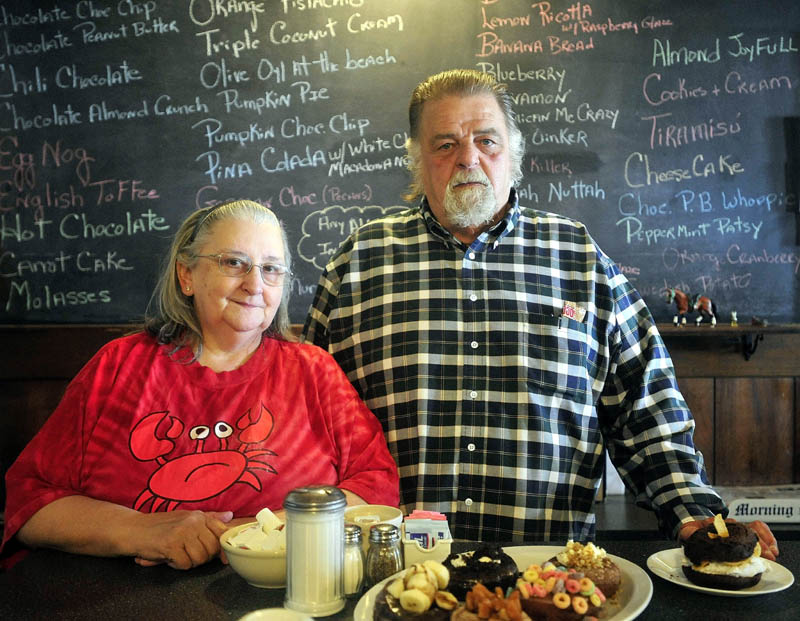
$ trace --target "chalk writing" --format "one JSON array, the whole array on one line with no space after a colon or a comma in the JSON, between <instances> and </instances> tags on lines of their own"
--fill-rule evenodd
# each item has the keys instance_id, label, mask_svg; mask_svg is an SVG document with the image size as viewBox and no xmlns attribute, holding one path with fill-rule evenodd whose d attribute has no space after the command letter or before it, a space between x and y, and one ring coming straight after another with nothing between
<instances>
[{"instance_id":1,"label":"chalk writing","mask_svg":"<svg viewBox=\"0 0 800 621\"><path fill-rule=\"evenodd\" d=\"M262 95L254 98L241 97L238 89L225 89L217 94L223 98L225 114L231 114L238 110L252 111L259 115L263 115L266 111L281 108L289 108L292 103L292 98L291 94L279 94L270 90L264 91Z\"/></svg>"},{"instance_id":2,"label":"chalk writing","mask_svg":"<svg viewBox=\"0 0 800 621\"><path fill-rule=\"evenodd\" d=\"M285 149L280 155L275 148L270 146L263 149L260 158L260 166L266 173L287 172L300 168L313 168L326 165L327 161L324 152L320 149L314 149L306 144L303 154L296 154L290 153ZM277 154L278 159L274 159Z\"/></svg>"},{"instance_id":3,"label":"chalk writing","mask_svg":"<svg viewBox=\"0 0 800 621\"><path fill-rule=\"evenodd\" d=\"M625 21L615 22L609 17L603 22L594 22L587 20L581 20L563 25L562 30L566 32L570 32L575 36L582 34L599 33L606 37L610 33L615 33L625 31L631 31L635 34L639 34L639 23L632 21Z\"/></svg>"},{"instance_id":4,"label":"chalk writing","mask_svg":"<svg viewBox=\"0 0 800 621\"><path fill-rule=\"evenodd\" d=\"M218 17L224 19L241 14L246 14L250 16L249 28L253 32L257 31L259 17L265 13L264 3L251 1L243 2L220 2L216 0L190 0L188 10L189 17L194 25L206 26L213 22Z\"/></svg>"},{"instance_id":5,"label":"chalk writing","mask_svg":"<svg viewBox=\"0 0 800 621\"><path fill-rule=\"evenodd\" d=\"M364 184L359 190L345 190L338 186L334 186L324 185L322 192L322 197L325 204L333 203L338 204L352 201L360 203L372 201L373 191L370 185Z\"/></svg>"},{"instance_id":6,"label":"chalk writing","mask_svg":"<svg viewBox=\"0 0 800 621\"><path fill-rule=\"evenodd\" d=\"M713 45L709 48L690 49L688 46L681 46L674 50L669 39L663 40L656 38L653 42L652 64L654 67L658 66L669 67L675 65L688 65L696 63L702 63L711 64L719 62L721 58L720 51L720 43L718 38L715 39Z\"/></svg>"},{"instance_id":7,"label":"chalk writing","mask_svg":"<svg viewBox=\"0 0 800 621\"><path fill-rule=\"evenodd\" d=\"M349 48L345 48L345 55L346 57L344 65L345 69L349 70L364 69L371 67L383 66L389 64L397 64L397 60L395 56L389 52L389 49L385 49L382 55L368 55L364 57L359 57L355 58L351 56L351 52Z\"/></svg>"},{"instance_id":8,"label":"chalk writing","mask_svg":"<svg viewBox=\"0 0 800 621\"><path fill-rule=\"evenodd\" d=\"M353 8L361 8L364 4L366 0L279 0L284 13L289 13L290 10L304 11L309 10L324 9L328 9L345 6Z\"/></svg>"},{"instance_id":9,"label":"chalk writing","mask_svg":"<svg viewBox=\"0 0 800 621\"><path fill-rule=\"evenodd\" d=\"M143 76L139 70L128 65L127 61L123 61L116 67L107 64L103 73L83 76L75 64L62 66L56 71L54 82L57 87L64 89L76 89L80 90L96 86L109 87L126 85L141 80Z\"/></svg>"},{"instance_id":10,"label":"chalk writing","mask_svg":"<svg viewBox=\"0 0 800 621\"><path fill-rule=\"evenodd\" d=\"M258 50L261 48L261 40L252 36L249 29L243 29L241 38L230 37L223 34L220 29L211 29L194 34L204 42L206 55L211 56L229 51L232 52L235 58L239 58L244 52Z\"/></svg>"},{"instance_id":11,"label":"chalk writing","mask_svg":"<svg viewBox=\"0 0 800 621\"><path fill-rule=\"evenodd\" d=\"M562 128L556 132L547 132L536 126L531 136L531 143L535 146L540 146L546 144L569 145L581 145L585 148L589 148L588 141L588 135L584 130L573 131L568 128ZM565 120L569 113L565 110L561 108L561 119Z\"/></svg>"},{"instance_id":12,"label":"chalk writing","mask_svg":"<svg viewBox=\"0 0 800 621\"><path fill-rule=\"evenodd\" d=\"M199 188L196 193L194 205L196 210L211 207L228 201L245 199L251 200L271 209L274 201L272 196L263 197L253 193L249 193L246 195L241 195L237 194L233 195L218 196L217 194L221 189L215 185L206 185Z\"/></svg>"},{"instance_id":13,"label":"chalk writing","mask_svg":"<svg viewBox=\"0 0 800 621\"><path fill-rule=\"evenodd\" d=\"M206 118L191 125L191 129L201 129L206 139L207 147L212 148L215 144L236 143L243 148L250 144L274 139L276 135L274 125L270 125L266 127L261 126L256 122L250 123L246 129L240 130L225 130L222 121L212 118Z\"/></svg>"},{"instance_id":14,"label":"chalk writing","mask_svg":"<svg viewBox=\"0 0 800 621\"><path fill-rule=\"evenodd\" d=\"M579 2L574 2L563 10L553 10L552 6L550 2L536 2L531 5L533 9L538 11L539 22L541 26L547 26L553 23L558 24L573 22L591 17L593 14L592 8L590 4Z\"/></svg>"},{"instance_id":15,"label":"chalk writing","mask_svg":"<svg viewBox=\"0 0 800 621\"><path fill-rule=\"evenodd\" d=\"M0 123L0 129L6 132L15 131L26 131L32 129L43 129L53 127L65 127L81 124L81 113L73 109L71 103L64 107L54 103L49 108L46 114L36 114L31 117L26 117L18 114L16 106L13 102L6 102L0 106L0 110L11 114L4 114Z\"/></svg>"},{"instance_id":16,"label":"chalk writing","mask_svg":"<svg viewBox=\"0 0 800 621\"><path fill-rule=\"evenodd\" d=\"M572 176L573 172L569 161L559 161L552 158L541 158L537 155L530 158L529 169L530 172L538 174L552 174Z\"/></svg>"},{"instance_id":17,"label":"chalk writing","mask_svg":"<svg viewBox=\"0 0 800 621\"><path fill-rule=\"evenodd\" d=\"M7 27L13 27L37 25L47 25L70 20L71 16L67 11L59 7L55 7L51 9L44 9L40 6L33 13L27 13L17 14L7 10L5 6L0 5L0 25ZM85 4L79 1L78 5Z\"/></svg>"},{"instance_id":18,"label":"chalk writing","mask_svg":"<svg viewBox=\"0 0 800 621\"><path fill-rule=\"evenodd\" d=\"M12 251L6 251L0 254L0 277L10 278L17 277L24 278L33 274L99 273L123 271L133 271L135 267L129 264L126 258L119 256L117 251L106 251L100 255L84 249L73 255L61 250L51 258L42 258L38 259L20 258Z\"/></svg>"},{"instance_id":19,"label":"chalk writing","mask_svg":"<svg viewBox=\"0 0 800 621\"><path fill-rule=\"evenodd\" d=\"M92 222L92 216L85 213L79 214L75 213L64 216L58 224L58 231L63 239L88 239L128 237L144 233L161 232L168 231L170 227L165 218L149 208L147 211L136 214L126 210L123 215L122 221L112 222Z\"/></svg>"},{"instance_id":20,"label":"chalk writing","mask_svg":"<svg viewBox=\"0 0 800 621\"><path fill-rule=\"evenodd\" d=\"M531 26L531 18L530 14L507 17L487 16L485 7L481 7L482 21L481 27L493 30L497 28L510 27Z\"/></svg>"},{"instance_id":21,"label":"chalk writing","mask_svg":"<svg viewBox=\"0 0 800 621\"><path fill-rule=\"evenodd\" d=\"M624 229L625 240L628 244L644 242L647 246L684 238L703 238L714 235L725 236L740 234L756 239L763 225L763 220L747 220L740 217L732 218L714 218L710 221L691 225L683 224L660 227L645 227L642 221L634 216L626 216L616 221L615 225Z\"/></svg>"},{"instance_id":22,"label":"chalk writing","mask_svg":"<svg viewBox=\"0 0 800 621\"><path fill-rule=\"evenodd\" d=\"M791 36L784 39L783 35L777 39L773 37L757 37L754 42L748 44L744 37L744 33L739 33L728 37L730 48L727 53L734 58L744 57L751 62L762 55L773 56L778 54L795 53L799 51Z\"/></svg>"},{"instance_id":23,"label":"chalk writing","mask_svg":"<svg viewBox=\"0 0 800 621\"><path fill-rule=\"evenodd\" d=\"M223 162L220 152L215 150L211 150L200 154L194 160L205 162L206 168L204 174L208 177L211 184L216 184L219 180L228 179L236 179L253 176L253 168L247 161L229 162Z\"/></svg>"},{"instance_id":24,"label":"chalk writing","mask_svg":"<svg viewBox=\"0 0 800 621\"><path fill-rule=\"evenodd\" d=\"M139 319L173 228L191 211L246 197L271 207L285 225L296 254L291 321L303 321L321 269L351 231L372 219L406 208L395 205L408 180L405 128L409 90L427 72L469 65L511 86L510 110L524 137L523 177L515 187L521 204L584 220L601 246L642 293L659 321L673 317L660 295L668 284L711 293L720 306L736 302L739 310L796 322L790 300L800 285L793 231L799 211L797 149L798 36L788 26L800 20L800 4L775 0L776 20L757 6L701 7L688 2L614 3L607 0L484 0L456 3L409 0L392 3L363 0L194 0L181 4L146 0L37 2L10 0L0 5L0 319L7 321L114 321ZM786 295L776 303L773 287Z\"/></svg>"},{"instance_id":25,"label":"chalk writing","mask_svg":"<svg viewBox=\"0 0 800 621\"><path fill-rule=\"evenodd\" d=\"M45 93L48 88L48 83L47 78L43 77L38 66L33 67L34 74L32 78L28 79L16 71L13 64L0 63L0 93L0 97L11 97L15 95L26 95L36 93ZM2 83L8 81L8 86Z\"/></svg>"},{"instance_id":26,"label":"chalk writing","mask_svg":"<svg viewBox=\"0 0 800 621\"><path fill-rule=\"evenodd\" d=\"M531 81L540 82L555 82L558 86L558 92L562 91L566 70L552 66L536 69L524 69L518 62L511 68L503 68L502 63L477 62L476 66L479 70L489 74L499 81L504 82L527 82Z\"/></svg>"},{"instance_id":27,"label":"chalk writing","mask_svg":"<svg viewBox=\"0 0 800 621\"><path fill-rule=\"evenodd\" d=\"M269 30L269 41L276 45L283 45L293 43L303 43L309 41L317 41L336 37L336 26L338 22L329 17L322 28L313 28L305 30L286 32L289 27L288 23L283 20L279 20L273 23Z\"/></svg>"},{"instance_id":28,"label":"chalk writing","mask_svg":"<svg viewBox=\"0 0 800 621\"><path fill-rule=\"evenodd\" d=\"M9 29L5 29L2 34L2 44L0 44L0 60L50 53L51 52L62 51L67 49L73 47L73 43L68 34L64 34L60 30L48 36L43 33L36 39L23 42L11 41Z\"/></svg>"},{"instance_id":29,"label":"chalk writing","mask_svg":"<svg viewBox=\"0 0 800 621\"><path fill-rule=\"evenodd\" d=\"M152 20L144 22L139 21L128 24L121 24L118 28L108 31L100 30L94 22L90 21L77 24L74 28L79 33L82 44L98 44L121 39L131 38L138 38L151 35L163 35L180 32L175 20L165 22L159 16Z\"/></svg>"},{"instance_id":30,"label":"chalk writing","mask_svg":"<svg viewBox=\"0 0 800 621\"><path fill-rule=\"evenodd\" d=\"M606 193L597 180L592 182L586 183L581 180L577 180L565 186L561 181L554 183L549 183L548 202L559 202L568 199L576 199L580 200L588 198L596 198L602 200L606 198Z\"/></svg>"},{"instance_id":31,"label":"chalk writing","mask_svg":"<svg viewBox=\"0 0 800 621\"><path fill-rule=\"evenodd\" d=\"M739 120L742 114L738 111L733 119L725 120L716 120L712 118L688 125L684 124L674 124L669 122L673 113L664 113L642 117L643 121L648 122L650 126L650 134L649 145L652 150L657 146L664 146L674 148L697 142L709 142L729 135L738 134L742 130Z\"/></svg>"},{"instance_id":32,"label":"chalk writing","mask_svg":"<svg viewBox=\"0 0 800 621\"><path fill-rule=\"evenodd\" d=\"M289 186L281 189L278 195L278 204L283 207L296 207L308 205L315 205L320 202L320 198L318 197L316 192L302 193L295 190L294 186Z\"/></svg>"},{"instance_id":33,"label":"chalk writing","mask_svg":"<svg viewBox=\"0 0 800 621\"><path fill-rule=\"evenodd\" d=\"M637 188L663 183L687 181L696 178L704 178L717 175L730 176L740 175L745 172L744 166L728 154L719 156L714 160L708 162L703 154L699 154L693 157L690 164L686 167L681 167L658 170L651 168L649 155L635 152L626 157L623 176L628 187Z\"/></svg>"},{"instance_id":34,"label":"chalk writing","mask_svg":"<svg viewBox=\"0 0 800 621\"><path fill-rule=\"evenodd\" d=\"M5 311L10 312L20 307L25 311L38 310L48 311L58 309L67 306L80 306L98 303L108 303L112 299L109 289L104 289L99 291L69 290L65 291L53 289L50 285L45 285L38 291L34 289L27 280L21 282L11 281L9 288L8 300L5 305Z\"/></svg>"},{"instance_id":35,"label":"chalk writing","mask_svg":"<svg viewBox=\"0 0 800 621\"><path fill-rule=\"evenodd\" d=\"M374 205L345 207L341 205L332 205L320 210L311 212L304 219L302 223L302 236L297 246L298 255L303 260L314 265L318 269L322 269L327 261L348 235L370 220L401 211L407 208L400 206L383 207Z\"/></svg>"}]
</instances>

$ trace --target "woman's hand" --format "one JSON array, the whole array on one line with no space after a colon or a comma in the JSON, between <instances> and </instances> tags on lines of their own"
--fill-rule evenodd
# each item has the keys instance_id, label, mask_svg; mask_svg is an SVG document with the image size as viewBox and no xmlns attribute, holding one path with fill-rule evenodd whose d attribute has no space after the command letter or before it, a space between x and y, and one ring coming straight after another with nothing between
<instances>
[{"instance_id":1,"label":"woman's hand","mask_svg":"<svg viewBox=\"0 0 800 621\"><path fill-rule=\"evenodd\" d=\"M140 514L142 519L139 528L136 562L143 566L166 564L176 569L189 569L205 563L219 555L221 551L219 540L220 535L227 530L233 515L231 512L171 511L163 513Z\"/></svg>"},{"instance_id":2,"label":"woman's hand","mask_svg":"<svg viewBox=\"0 0 800 621\"><path fill-rule=\"evenodd\" d=\"M775 561L779 553L779 548L775 537L766 523L759 520L746 524L755 531L758 536L761 549L761 556L766 559ZM705 519L688 522L682 526L679 532L679 542L686 539L697 530L712 523L714 519L713 516ZM724 520L728 523L733 523L737 521L731 518Z\"/></svg>"},{"instance_id":3,"label":"woman's hand","mask_svg":"<svg viewBox=\"0 0 800 621\"><path fill-rule=\"evenodd\" d=\"M41 508L18 530L17 537L23 544L33 547L49 547L73 553L107 557L133 556L140 565L149 566L163 563L178 569L187 569L207 562L220 553L219 537L228 528L232 518L232 512L175 511L152 513L142 513L128 507L79 495L61 497Z\"/></svg>"}]
</instances>

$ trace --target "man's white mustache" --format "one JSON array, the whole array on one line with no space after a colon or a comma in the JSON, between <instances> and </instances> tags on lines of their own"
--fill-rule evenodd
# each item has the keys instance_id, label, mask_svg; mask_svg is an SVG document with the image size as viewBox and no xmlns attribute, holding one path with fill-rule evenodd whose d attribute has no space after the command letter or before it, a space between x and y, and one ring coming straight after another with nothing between
<instances>
[{"instance_id":1,"label":"man's white mustache","mask_svg":"<svg viewBox=\"0 0 800 621\"><path fill-rule=\"evenodd\" d=\"M479 183L483 185L487 185L489 180L485 175L480 175L470 174L457 174L451 179L450 186L454 188L460 185L470 183Z\"/></svg>"}]
</instances>

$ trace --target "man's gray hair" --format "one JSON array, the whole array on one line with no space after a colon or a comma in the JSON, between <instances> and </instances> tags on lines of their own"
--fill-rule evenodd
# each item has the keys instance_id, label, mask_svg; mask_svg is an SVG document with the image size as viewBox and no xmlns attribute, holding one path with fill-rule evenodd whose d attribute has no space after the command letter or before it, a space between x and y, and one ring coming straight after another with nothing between
<instances>
[{"instance_id":1,"label":"man's gray hair","mask_svg":"<svg viewBox=\"0 0 800 621\"><path fill-rule=\"evenodd\" d=\"M426 102L454 95L464 97L478 95L490 95L496 100L503 114L510 142L508 146L511 163L511 184L516 185L522 178L522 162L525 150L524 139L515 118L512 106L512 100L505 84L497 82L491 75L475 70L457 69L442 72L429 77L418 85L412 93L409 105L409 137L406 143L408 158L408 165L412 178L408 191L404 198L411 202L415 201L423 195L419 134L423 109Z\"/></svg>"}]
</instances>

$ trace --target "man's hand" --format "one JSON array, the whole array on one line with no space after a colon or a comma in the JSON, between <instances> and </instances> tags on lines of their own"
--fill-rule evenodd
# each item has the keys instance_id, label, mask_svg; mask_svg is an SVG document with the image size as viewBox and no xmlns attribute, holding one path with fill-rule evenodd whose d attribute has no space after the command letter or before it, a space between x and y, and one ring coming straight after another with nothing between
<instances>
[{"instance_id":1,"label":"man's hand","mask_svg":"<svg viewBox=\"0 0 800 621\"><path fill-rule=\"evenodd\" d=\"M775 561L779 553L778 545L775 537L768 526L763 522L759 520L747 524L755 531L758 536L761 549L761 556L766 559ZM714 519L713 516L705 519L685 523L681 528L679 532L679 541L685 540L697 530L712 523ZM724 520L729 523L733 523L737 521L731 518Z\"/></svg>"}]
</instances>

